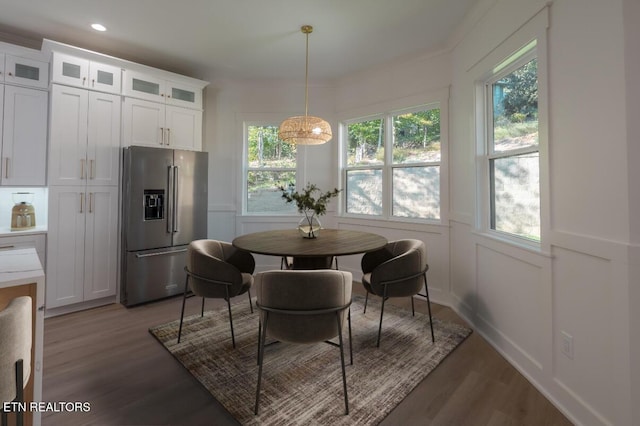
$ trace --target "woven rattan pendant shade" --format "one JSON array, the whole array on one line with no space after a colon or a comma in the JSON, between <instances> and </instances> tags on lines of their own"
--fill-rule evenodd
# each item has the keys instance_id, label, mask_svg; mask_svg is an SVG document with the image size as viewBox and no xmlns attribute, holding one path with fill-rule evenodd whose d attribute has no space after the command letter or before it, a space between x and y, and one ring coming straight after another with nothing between
<instances>
[{"instance_id":1,"label":"woven rattan pendant shade","mask_svg":"<svg viewBox=\"0 0 640 426\"><path fill-rule=\"evenodd\" d=\"M301 26L301 30L306 36L306 55L305 78L305 115L289 117L280 124L278 135L281 140L294 144L303 145L315 145L322 144L332 139L332 133L330 124L321 118L308 115L308 56L309 58L308 38L313 29L310 25Z\"/></svg>"}]
</instances>

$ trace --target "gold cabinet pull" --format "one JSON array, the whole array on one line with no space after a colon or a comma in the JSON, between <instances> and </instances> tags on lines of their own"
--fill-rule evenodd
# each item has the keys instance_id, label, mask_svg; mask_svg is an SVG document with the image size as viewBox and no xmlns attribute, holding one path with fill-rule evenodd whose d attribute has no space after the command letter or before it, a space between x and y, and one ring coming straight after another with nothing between
<instances>
[{"instance_id":1,"label":"gold cabinet pull","mask_svg":"<svg viewBox=\"0 0 640 426\"><path fill-rule=\"evenodd\" d=\"M80 193L80 213L84 213L84 193Z\"/></svg>"},{"instance_id":2,"label":"gold cabinet pull","mask_svg":"<svg viewBox=\"0 0 640 426\"><path fill-rule=\"evenodd\" d=\"M90 161L90 179L95 179L94 170L94 161L92 158Z\"/></svg>"},{"instance_id":3,"label":"gold cabinet pull","mask_svg":"<svg viewBox=\"0 0 640 426\"><path fill-rule=\"evenodd\" d=\"M93 199L94 193L90 192L92 193L89 193L89 213L93 213L93 205L94 201Z\"/></svg>"},{"instance_id":4,"label":"gold cabinet pull","mask_svg":"<svg viewBox=\"0 0 640 426\"><path fill-rule=\"evenodd\" d=\"M167 128L167 145L169 146L171 142L171 137L170 128Z\"/></svg>"},{"instance_id":5,"label":"gold cabinet pull","mask_svg":"<svg viewBox=\"0 0 640 426\"><path fill-rule=\"evenodd\" d=\"M81 168L80 179L85 179L85 159L80 159L81 164Z\"/></svg>"},{"instance_id":6,"label":"gold cabinet pull","mask_svg":"<svg viewBox=\"0 0 640 426\"><path fill-rule=\"evenodd\" d=\"M161 133L161 140L160 144L163 145L164 145L164 127L160 127Z\"/></svg>"},{"instance_id":7,"label":"gold cabinet pull","mask_svg":"<svg viewBox=\"0 0 640 426\"><path fill-rule=\"evenodd\" d=\"M8 179L9 177L9 157L5 157L5 179Z\"/></svg>"}]
</instances>

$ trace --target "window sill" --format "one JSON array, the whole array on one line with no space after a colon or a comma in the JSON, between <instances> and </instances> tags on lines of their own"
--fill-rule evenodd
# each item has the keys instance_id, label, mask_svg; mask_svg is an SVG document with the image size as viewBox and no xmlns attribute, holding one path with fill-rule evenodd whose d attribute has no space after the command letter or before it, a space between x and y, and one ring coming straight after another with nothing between
<instances>
[{"instance_id":1,"label":"window sill","mask_svg":"<svg viewBox=\"0 0 640 426\"><path fill-rule=\"evenodd\" d=\"M552 258L551 252L543 249L542 244L527 240L523 238L513 237L494 231L488 231L472 230L471 234L484 239L492 241L522 250L532 254L548 258Z\"/></svg>"}]
</instances>

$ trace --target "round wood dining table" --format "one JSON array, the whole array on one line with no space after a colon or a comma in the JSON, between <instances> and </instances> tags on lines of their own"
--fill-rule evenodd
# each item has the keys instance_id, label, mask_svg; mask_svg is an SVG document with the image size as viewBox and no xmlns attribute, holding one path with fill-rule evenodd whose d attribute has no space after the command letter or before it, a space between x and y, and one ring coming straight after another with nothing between
<instances>
[{"instance_id":1,"label":"round wood dining table","mask_svg":"<svg viewBox=\"0 0 640 426\"><path fill-rule=\"evenodd\" d=\"M329 267L334 256L353 255L377 250L386 245L388 240L384 237L373 233L352 230L332 229L322 229L315 238L310 239L302 237L297 229L287 229L283 230L270 230L242 235L231 241L234 247L257 254L285 257L294 257L294 269L315 269Z\"/></svg>"}]
</instances>

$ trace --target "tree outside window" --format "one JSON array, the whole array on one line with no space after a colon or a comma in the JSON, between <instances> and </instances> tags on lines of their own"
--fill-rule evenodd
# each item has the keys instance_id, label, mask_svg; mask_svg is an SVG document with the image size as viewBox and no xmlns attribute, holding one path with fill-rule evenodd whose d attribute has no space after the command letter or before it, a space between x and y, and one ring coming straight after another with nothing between
<instances>
[{"instance_id":1,"label":"tree outside window","mask_svg":"<svg viewBox=\"0 0 640 426\"><path fill-rule=\"evenodd\" d=\"M491 229L540 242L540 194L538 120L538 90L537 61L532 52L516 61L504 74L496 76L485 85L488 99L488 162L490 185L490 225Z\"/></svg>"},{"instance_id":2,"label":"tree outside window","mask_svg":"<svg viewBox=\"0 0 640 426\"><path fill-rule=\"evenodd\" d=\"M279 140L278 135L278 126L272 125L246 125L247 140L246 159L247 168L246 183L246 208L248 213L292 213L296 210L283 200L278 186L292 184L295 188L296 178L296 146Z\"/></svg>"},{"instance_id":3,"label":"tree outside window","mask_svg":"<svg viewBox=\"0 0 640 426\"><path fill-rule=\"evenodd\" d=\"M346 213L372 216L440 220L440 164L441 160L440 131L440 108L422 109L418 108L366 120L356 121L347 124L346 159L345 175ZM384 188L390 188L389 196L385 196Z\"/></svg>"}]
</instances>

